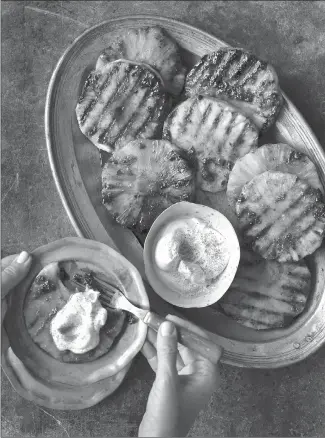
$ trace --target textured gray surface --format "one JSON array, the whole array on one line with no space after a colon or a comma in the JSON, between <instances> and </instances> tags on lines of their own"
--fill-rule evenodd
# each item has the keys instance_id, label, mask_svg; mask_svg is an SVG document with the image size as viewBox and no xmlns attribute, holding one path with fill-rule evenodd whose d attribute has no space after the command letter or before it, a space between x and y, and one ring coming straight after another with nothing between
<instances>
[{"instance_id":1,"label":"textured gray surface","mask_svg":"<svg viewBox=\"0 0 325 438\"><path fill-rule=\"evenodd\" d=\"M53 68L65 48L87 27L116 16L146 13L178 19L203 29L233 45L247 48L271 62L278 71L282 87L299 109L313 129L320 142L325 146L325 2L179 2L138 2L17 1L1 2L2 12L2 256L17 252L23 248L30 249L62 237L75 234L63 209L50 172L45 145L43 115L46 90ZM245 370L222 366L222 384L220 390L214 395L208 408L197 420L190 434L202 436L325 436L325 346L308 359L290 368L269 371ZM2 437L64 437L135 436L144 411L153 376L143 358L139 355L127 378L115 394L98 405L85 411L69 412L42 410L19 397L12 389L6 378L2 378Z\"/></svg>"}]
</instances>

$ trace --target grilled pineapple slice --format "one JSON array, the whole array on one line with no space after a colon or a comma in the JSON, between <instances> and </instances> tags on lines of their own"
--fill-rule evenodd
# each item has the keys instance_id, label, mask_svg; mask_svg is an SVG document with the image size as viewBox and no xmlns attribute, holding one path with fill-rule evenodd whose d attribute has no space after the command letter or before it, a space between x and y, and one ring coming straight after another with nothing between
<instances>
[{"instance_id":1,"label":"grilled pineapple slice","mask_svg":"<svg viewBox=\"0 0 325 438\"><path fill-rule=\"evenodd\" d=\"M274 123L283 103L283 98L278 83L278 77L273 67L269 64L259 59L252 54L237 48L222 48L215 52L205 55L201 59L190 71L186 78L185 89L187 97L191 97L198 94L214 96L227 101L252 120L261 131L265 131Z\"/></svg>"},{"instance_id":2,"label":"grilled pineapple slice","mask_svg":"<svg viewBox=\"0 0 325 438\"><path fill-rule=\"evenodd\" d=\"M293 148L286 144L267 144L237 160L230 174L227 189L227 196L230 205L234 208L240 194L243 186L253 178L259 174L269 171L276 171L293 174L304 180L314 188L319 189L323 192L323 187L317 172L316 167L307 155L297 151Z\"/></svg>"},{"instance_id":3,"label":"grilled pineapple slice","mask_svg":"<svg viewBox=\"0 0 325 438\"><path fill-rule=\"evenodd\" d=\"M163 122L169 109L170 100L164 91L159 78L144 66L122 61L108 63L91 73L87 79L76 108L77 119L81 130L92 142L95 146L107 152L111 152L128 142L138 138L153 138L161 134Z\"/></svg>"},{"instance_id":4,"label":"grilled pineapple slice","mask_svg":"<svg viewBox=\"0 0 325 438\"><path fill-rule=\"evenodd\" d=\"M105 49L101 54L97 62L96 69L100 68L107 63L119 59L126 59L132 61L145 63L153 67L162 77L167 90L173 94L178 95L180 94L184 86L186 69L182 64L179 48L177 44L164 30L158 26L125 30L119 36L112 41L110 46Z\"/></svg>"},{"instance_id":5,"label":"grilled pineapple slice","mask_svg":"<svg viewBox=\"0 0 325 438\"><path fill-rule=\"evenodd\" d=\"M109 157L102 170L102 195L104 205L116 221L124 227L132 228L140 232L147 231L160 213L176 202L192 200L195 192L193 171L187 162L180 155L179 151L170 142L163 140L136 140L127 144Z\"/></svg>"},{"instance_id":6,"label":"grilled pineapple slice","mask_svg":"<svg viewBox=\"0 0 325 438\"><path fill-rule=\"evenodd\" d=\"M198 167L197 176L198 187L204 191L213 192L218 192L226 189L229 174L236 160L251 151L257 149L258 134L256 128L246 117L239 113L228 104L209 97L198 96L187 100L178 105L169 115L164 124L163 136L181 149L185 150L189 157L193 158Z\"/></svg>"},{"instance_id":7,"label":"grilled pineapple slice","mask_svg":"<svg viewBox=\"0 0 325 438\"><path fill-rule=\"evenodd\" d=\"M236 213L239 218L240 225L245 241L251 244L253 249L263 257L267 259L272 259L282 262L297 261L314 252L322 243L325 227L325 208L320 190L311 187L308 183L289 173L267 171L255 177L243 187L239 198L236 204Z\"/></svg>"},{"instance_id":8,"label":"grilled pineapple slice","mask_svg":"<svg viewBox=\"0 0 325 438\"><path fill-rule=\"evenodd\" d=\"M241 258L235 278L227 293L222 297L218 304L225 313L243 325L258 330L280 328L289 325L304 309L311 287L311 274L304 260L292 263L279 263L275 261L266 260L251 251L241 248Z\"/></svg>"}]
</instances>

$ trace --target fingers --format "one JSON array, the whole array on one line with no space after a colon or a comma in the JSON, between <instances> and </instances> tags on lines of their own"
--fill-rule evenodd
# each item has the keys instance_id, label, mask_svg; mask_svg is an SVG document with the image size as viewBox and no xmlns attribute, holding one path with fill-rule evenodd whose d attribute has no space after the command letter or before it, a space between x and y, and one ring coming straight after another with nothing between
<instances>
[{"instance_id":1,"label":"fingers","mask_svg":"<svg viewBox=\"0 0 325 438\"><path fill-rule=\"evenodd\" d=\"M31 256L25 251L24 251L9 263L5 258L4 261L4 268L1 273L1 294L3 299L7 295L10 290L20 283L29 271L31 264Z\"/></svg>"},{"instance_id":2,"label":"fingers","mask_svg":"<svg viewBox=\"0 0 325 438\"><path fill-rule=\"evenodd\" d=\"M207 339L211 339L209 332L186 320L182 318L178 317L174 315L166 315L166 319L173 322L176 326L180 326L185 328ZM207 362L209 361L186 347L182 346L182 348L179 348L180 354L182 358L185 365L187 365L195 360L199 359ZM220 357L223 350L217 344L215 347L220 350Z\"/></svg>"},{"instance_id":3,"label":"fingers","mask_svg":"<svg viewBox=\"0 0 325 438\"><path fill-rule=\"evenodd\" d=\"M143 346L141 351L144 356L155 373L157 369L157 351L155 347L148 341L146 341Z\"/></svg>"},{"instance_id":4,"label":"fingers","mask_svg":"<svg viewBox=\"0 0 325 438\"><path fill-rule=\"evenodd\" d=\"M147 341L152 345L150 346L154 347L156 356L157 356L157 332L153 330L153 329L149 327L148 329L147 336ZM178 371L182 369L184 366L184 362L178 350L177 354L176 363L176 367ZM157 357L156 360L152 359L149 363L153 370L156 371L157 367L153 368L152 364L157 364ZM182 345L178 343L178 348L179 350L182 346ZM149 353L148 347L145 347L146 351L148 351ZM145 353L143 352L146 358L147 357ZM149 354L153 354L150 352L152 351L151 349Z\"/></svg>"},{"instance_id":5,"label":"fingers","mask_svg":"<svg viewBox=\"0 0 325 438\"><path fill-rule=\"evenodd\" d=\"M149 342L156 348L157 348L157 332L151 328L149 326L147 337Z\"/></svg>"},{"instance_id":6,"label":"fingers","mask_svg":"<svg viewBox=\"0 0 325 438\"><path fill-rule=\"evenodd\" d=\"M14 259L18 257L19 254L12 254L14 255L7 256L2 259L1 260L1 271L3 271L7 266L11 264Z\"/></svg>"},{"instance_id":7,"label":"fingers","mask_svg":"<svg viewBox=\"0 0 325 438\"><path fill-rule=\"evenodd\" d=\"M182 345L180 345L179 350L180 355L184 364L187 365L195 361L199 356L199 355L193 352L193 351L186 347Z\"/></svg>"},{"instance_id":8,"label":"fingers","mask_svg":"<svg viewBox=\"0 0 325 438\"><path fill-rule=\"evenodd\" d=\"M141 352L146 358L153 371L156 372L157 368L157 364L158 362L156 346L157 344L157 336L156 332L152 331L155 335L154 342L150 342L149 340L149 336L148 335L148 339L144 344L142 348ZM185 365L180 354L178 352L176 362L176 367L178 372L182 370L183 369ZM179 350L182 347L179 343L178 346Z\"/></svg>"},{"instance_id":9,"label":"fingers","mask_svg":"<svg viewBox=\"0 0 325 438\"><path fill-rule=\"evenodd\" d=\"M210 339L209 333L196 325L182 318L170 314L166 316L166 319L172 322L177 326L180 326L185 328L207 339Z\"/></svg>"}]
</instances>

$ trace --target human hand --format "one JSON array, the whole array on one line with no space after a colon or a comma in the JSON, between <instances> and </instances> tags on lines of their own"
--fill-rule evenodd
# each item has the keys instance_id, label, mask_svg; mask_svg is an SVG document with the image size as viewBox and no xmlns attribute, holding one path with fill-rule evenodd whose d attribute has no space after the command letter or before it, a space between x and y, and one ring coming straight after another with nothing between
<instances>
[{"instance_id":1,"label":"human hand","mask_svg":"<svg viewBox=\"0 0 325 438\"><path fill-rule=\"evenodd\" d=\"M142 352L147 359L151 367L156 373L156 377L148 399L146 411L139 428L139 436L162 436L166 437L181 436L186 436L196 417L209 401L213 393L219 386L220 377L218 367L189 349L177 343L177 326L182 326L208 339L208 334L195 325L175 316L168 315L166 319L172 322L164 322L160 327L158 334L152 329L148 328L148 337L143 347Z\"/></svg>"},{"instance_id":2,"label":"human hand","mask_svg":"<svg viewBox=\"0 0 325 438\"><path fill-rule=\"evenodd\" d=\"M30 270L32 257L24 250L21 254L17 255L17 254L6 257L1 260L1 324L2 324L7 308L6 297L11 290L20 283ZM5 332L2 327L2 349L6 349L7 343Z\"/></svg>"}]
</instances>

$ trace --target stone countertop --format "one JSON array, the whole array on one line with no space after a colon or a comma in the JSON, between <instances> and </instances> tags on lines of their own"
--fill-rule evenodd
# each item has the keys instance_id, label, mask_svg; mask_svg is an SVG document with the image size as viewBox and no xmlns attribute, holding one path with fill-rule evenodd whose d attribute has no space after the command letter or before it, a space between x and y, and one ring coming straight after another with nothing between
<instances>
[{"instance_id":1,"label":"stone countertop","mask_svg":"<svg viewBox=\"0 0 325 438\"><path fill-rule=\"evenodd\" d=\"M235 46L241 46L270 61L278 72L282 88L298 108L312 128L321 143L325 146L325 2L285 1L219 1L215 2L149 1L19 1L3 2L2 7L2 257L19 251L24 248L30 250L43 244L75 233L62 206L51 175L46 151L43 116L46 91L52 71L65 48L84 30L102 21L119 16L144 13L178 19L209 32ZM202 436L325 436L325 346L302 363L278 370L252 370L221 366L222 379L221 388L214 395L208 407L197 419L191 431L191 435ZM94 407L83 411L55 411L39 408L16 394L4 376L2 379L2 437L66 437L135 436L142 417L154 375L143 358L139 355L122 385L113 395Z\"/></svg>"}]
</instances>

